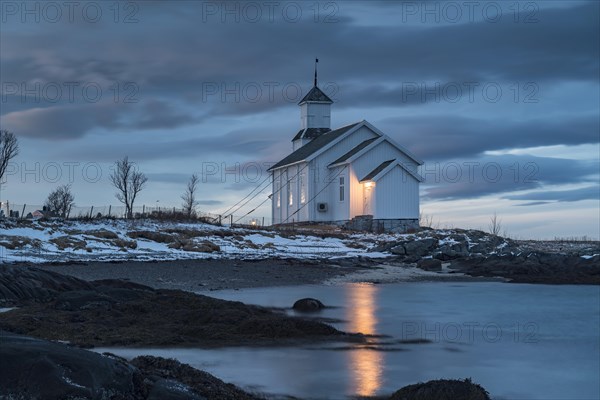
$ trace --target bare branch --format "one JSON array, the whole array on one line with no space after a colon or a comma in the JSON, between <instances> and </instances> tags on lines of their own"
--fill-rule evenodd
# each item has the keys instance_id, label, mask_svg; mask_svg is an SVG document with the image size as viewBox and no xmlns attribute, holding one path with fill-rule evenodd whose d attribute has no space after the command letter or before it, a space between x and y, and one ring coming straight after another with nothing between
<instances>
[{"instance_id":1,"label":"bare branch","mask_svg":"<svg viewBox=\"0 0 600 400\"><path fill-rule=\"evenodd\" d=\"M19 148L17 138L13 133L6 130L0 130L0 183L3 178L6 171L7 166L11 159L17 156L19 152Z\"/></svg>"},{"instance_id":2,"label":"bare branch","mask_svg":"<svg viewBox=\"0 0 600 400\"><path fill-rule=\"evenodd\" d=\"M74 205L74 197L71 191L70 185L62 185L50 193L44 204L45 209L52 215L58 216L62 218L67 218L68 214L70 210Z\"/></svg>"},{"instance_id":3,"label":"bare branch","mask_svg":"<svg viewBox=\"0 0 600 400\"><path fill-rule=\"evenodd\" d=\"M147 177L143 173L136 171L133 163L129 162L127 155L121 160L116 161L114 171L109 177L112 184L117 190L116 197L119 201L125 205L127 218L133 218L133 206L138 193L142 191L147 181Z\"/></svg>"},{"instance_id":4,"label":"bare branch","mask_svg":"<svg viewBox=\"0 0 600 400\"><path fill-rule=\"evenodd\" d=\"M502 220L497 215L495 211L494 213L490 219L490 222L488 226L489 233L493 235L498 236L500 233L502 229Z\"/></svg>"},{"instance_id":5,"label":"bare branch","mask_svg":"<svg viewBox=\"0 0 600 400\"><path fill-rule=\"evenodd\" d=\"M183 201L182 208L183 206L183 211L187 216L189 218L195 216L195 208L198 203L196 199L196 192L199 179L197 175L193 174L187 184L186 190L181 197Z\"/></svg>"}]
</instances>

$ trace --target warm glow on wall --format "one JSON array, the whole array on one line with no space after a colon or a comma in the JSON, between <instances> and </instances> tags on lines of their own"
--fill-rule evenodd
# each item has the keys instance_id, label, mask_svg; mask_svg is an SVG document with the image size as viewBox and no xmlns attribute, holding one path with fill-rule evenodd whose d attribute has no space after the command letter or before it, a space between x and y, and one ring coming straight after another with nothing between
<instances>
[{"instance_id":1,"label":"warm glow on wall","mask_svg":"<svg viewBox=\"0 0 600 400\"><path fill-rule=\"evenodd\" d=\"M365 187L367 187L367 188L375 186L375 182L373 181L369 181L365 182Z\"/></svg>"}]
</instances>

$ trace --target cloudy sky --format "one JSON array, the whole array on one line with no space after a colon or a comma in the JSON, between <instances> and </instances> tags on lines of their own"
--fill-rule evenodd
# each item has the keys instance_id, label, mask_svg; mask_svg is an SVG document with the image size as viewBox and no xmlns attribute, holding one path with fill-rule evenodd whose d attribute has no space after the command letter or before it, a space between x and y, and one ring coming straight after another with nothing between
<instances>
[{"instance_id":1,"label":"cloudy sky","mask_svg":"<svg viewBox=\"0 0 600 400\"><path fill-rule=\"evenodd\" d=\"M0 200L16 204L42 204L51 188L71 182L78 206L118 204L108 180L111 163L127 154L149 178L147 189L141 193L138 204L179 206L186 179L193 173L201 174L201 210L216 213L226 210L264 179L267 166L287 154L300 123L297 102L312 86L314 58L319 57L319 86L333 98L332 127L366 119L423 159L422 209L437 226L487 228L491 214L498 213L507 234L519 238L600 235L599 14L598 1L451 2L233 2L171 1L98 2L0 2L0 64L1 100L0 127L16 133L22 151L10 166L0 192ZM267 190L239 213L247 212L269 195ZM255 215L268 216L270 211L263 206Z\"/></svg>"}]
</instances>

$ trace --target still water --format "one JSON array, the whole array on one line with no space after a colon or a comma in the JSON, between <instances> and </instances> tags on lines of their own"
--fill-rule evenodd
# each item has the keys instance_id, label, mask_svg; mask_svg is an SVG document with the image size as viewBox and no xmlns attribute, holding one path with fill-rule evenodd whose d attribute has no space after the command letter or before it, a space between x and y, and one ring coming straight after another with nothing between
<instances>
[{"instance_id":1,"label":"still water","mask_svg":"<svg viewBox=\"0 0 600 400\"><path fill-rule=\"evenodd\" d=\"M489 391L494 399L529 400L579 400L600 398L600 286L563 286L487 283L416 282L381 285L363 284L350 284L338 286L306 286L252 289L210 292L215 297L272 307L289 307L300 297L314 297L331 307L319 313L320 317L338 319L333 325L342 330L387 336L377 340L378 346L347 349L343 344L317 344L294 348L232 348L213 350L181 349L108 349L127 358L142 354L172 357L213 374L227 382L273 395L291 395L306 399L347 399L351 396L367 396L389 394L403 386L421 381L443 378L471 378ZM418 343L418 339L426 339L428 343Z\"/></svg>"}]
</instances>

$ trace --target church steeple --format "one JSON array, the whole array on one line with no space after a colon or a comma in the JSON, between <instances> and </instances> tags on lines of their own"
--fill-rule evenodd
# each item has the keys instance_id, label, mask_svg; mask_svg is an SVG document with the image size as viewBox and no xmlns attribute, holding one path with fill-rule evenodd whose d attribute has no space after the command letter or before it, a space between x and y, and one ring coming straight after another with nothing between
<instances>
[{"instance_id":1,"label":"church steeple","mask_svg":"<svg viewBox=\"0 0 600 400\"><path fill-rule=\"evenodd\" d=\"M301 128L294 138L293 143L294 150L302 146L318 136L331 130L330 125L330 109L333 102L318 86L317 73L317 68L318 58L315 62L314 81L314 85L308 93L300 100L299 104L301 112Z\"/></svg>"},{"instance_id":2,"label":"church steeple","mask_svg":"<svg viewBox=\"0 0 600 400\"><path fill-rule=\"evenodd\" d=\"M334 102L318 87L317 72L318 58L315 59L314 82L314 86L302 99L299 104L301 108L301 127L304 129L315 128L326 129L330 129L330 105Z\"/></svg>"}]
</instances>

